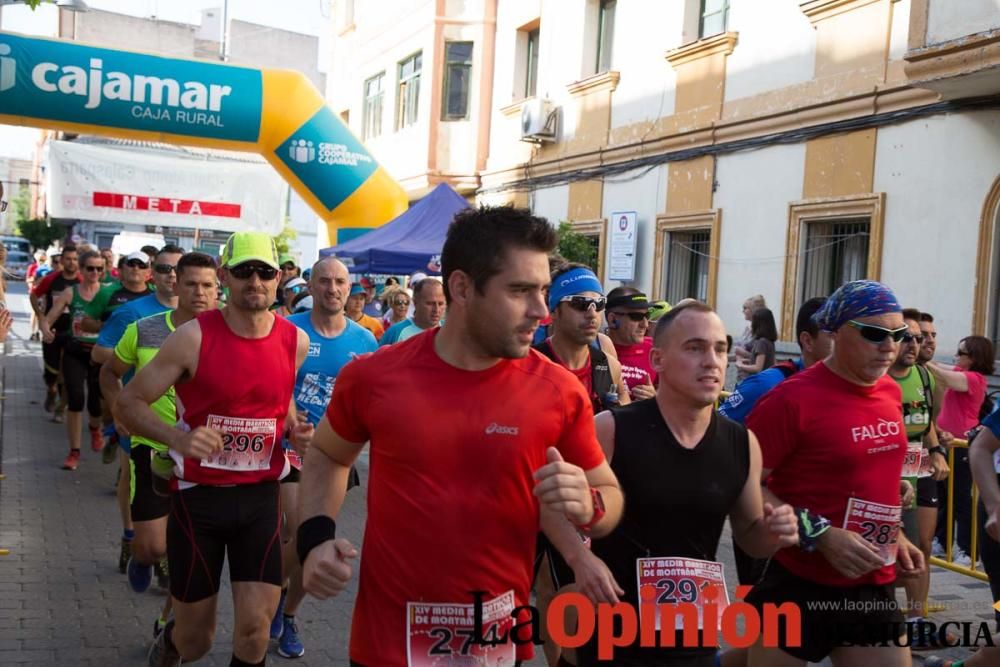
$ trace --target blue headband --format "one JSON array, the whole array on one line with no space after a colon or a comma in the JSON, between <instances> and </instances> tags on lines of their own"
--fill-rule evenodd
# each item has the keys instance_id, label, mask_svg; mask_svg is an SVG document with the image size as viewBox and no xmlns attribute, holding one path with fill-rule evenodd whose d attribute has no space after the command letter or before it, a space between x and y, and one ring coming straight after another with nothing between
<instances>
[{"instance_id":1,"label":"blue headband","mask_svg":"<svg viewBox=\"0 0 1000 667\"><path fill-rule=\"evenodd\" d=\"M595 274L588 268L574 268L556 277L550 288L549 299L549 310L554 311L561 300L565 297L587 292L594 292L603 295L603 287Z\"/></svg>"},{"instance_id":2,"label":"blue headband","mask_svg":"<svg viewBox=\"0 0 1000 667\"><path fill-rule=\"evenodd\" d=\"M834 292L812 317L820 330L831 332L836 331L850 320L889 313L900 313L902 308L893 292L886 286L879 282L867 280L859 280L844 284Z\"/></svg>"}]
</instances>

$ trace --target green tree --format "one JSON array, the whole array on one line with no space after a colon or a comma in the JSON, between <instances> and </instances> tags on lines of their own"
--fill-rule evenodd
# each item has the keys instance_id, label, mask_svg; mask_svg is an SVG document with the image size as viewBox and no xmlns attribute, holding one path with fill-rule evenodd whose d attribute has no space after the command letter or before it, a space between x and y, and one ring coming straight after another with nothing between
<instances>
[{"instance_id":1,"label":"green tree","mask_svg":"<svg viewBox=\"0 0 1000 667\"><path fill-rule=\"evenodd\" d=\"M275 244L279 255L288 254L290 253L291 242L297 238L297 231L291 226L290 221L286 218L284 222L284 226L282 230L278 235L274 237Z\"/></svg>"},{"instance_id":2,"label":"green tree","mask_svg":"<svg viewBox=\"0 0 1000 667\"><path fill-rule=\"evenodd\" d=\"M597 249L590 238L573 230L571 224L563 220L558 227L558 243L556 251L569 262L574 262L586 265L597 271Z\"/></svg>"},{"instance_id":3,"label":"green tree","mask_svg":"<svg viewBox=\"0 0 1000 667\"><path fill-rule=\"evenodd\" d=\"M30 193L28 189L22 187L12 199L12 203L17 234L26 239L34 249L47 249L52 242L63 237L66 231L64 227L58 224L53 225L47 219L29 218L30 200Z\"/></svg>"}]
</instances>

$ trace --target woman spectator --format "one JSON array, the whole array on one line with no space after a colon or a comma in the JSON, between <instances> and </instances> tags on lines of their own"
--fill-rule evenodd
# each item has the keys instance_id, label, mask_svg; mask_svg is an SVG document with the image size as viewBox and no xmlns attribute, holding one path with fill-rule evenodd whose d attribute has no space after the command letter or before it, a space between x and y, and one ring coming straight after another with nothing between
<instances>
[{"instance_id":1,"label":"woman spectator","mask_svg":"<svg viewBox=\"0 0 1000 667\"><path fill-rule=\"evenodd\" d=\"M394 324L406 320L410 303L410 297L407 291L397 286L390 286L385 289L382 297L385 304L386 315L382 318L385 329L387 329Z\"/></svg>"},{"instance_id":2,"label":"woman spectator","mask_svg":"<svg viewBox=\"0 0 1000 667\"><path fill-rule=\"evenodd\" d=\"M959 438L965 438L967 433L978 425L980 412L987 390L987 376L994 372L994 347L990 340L982 336L970 336L960 340L955 357L955 366L950 369L934 361L927 362L927 367L946 389L937 423L940 430ZM958 550L953 553L953 562L967 566L971 564L971 474L966 447L955 452L953 505L957 529ZM947 435L944 440L951 440Z\"/></svg>"},{"instance_id":3,"label":"woman spectator","mask_svg":"<svg viewBox=\"0 0 1000 667\"><path fill-rule=\"evenodd\" d=\"M734 339L733 350L734 354L739 358L749 358L749 354L753 339L751 322L753 313L757 309L767 307L763 295L758 294L748 298L743 304L742 309L744 318L747 322L747 326L741 335Z\"/></svg>"},{"instance_id":4,"label":"woman spectator","mask_svg":"<svg viewBox=\"0 0 1000 667\"><path fill-rule=\"evenodd\" d=\"M777 338L776 326L772 312L764 306L754 311L751 318L751 327L752 341L746 358L742 358L735 363L738 370L737 383L749 376L767 369L774 365L775 359L775 342Z\"/></svg>"}]
</instances>

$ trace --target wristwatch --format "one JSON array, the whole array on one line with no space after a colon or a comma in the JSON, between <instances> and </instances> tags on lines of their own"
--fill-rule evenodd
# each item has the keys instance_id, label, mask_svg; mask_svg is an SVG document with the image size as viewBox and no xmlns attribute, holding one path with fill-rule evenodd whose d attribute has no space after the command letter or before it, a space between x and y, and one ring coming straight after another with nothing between
<instances>
[{"instance_id":1,"label":"wristwatch","mask_svg":"<svg viewBox=\"0 0 1000 667\"><path fill-rule=\"evenodd\" d=\"M593 514L591 520L586 524L581 526L577 525L578 530L588 531L602 519L606 512L606 508L600 491L594 487L590 487L590 492L592 500L593 510Z\"/></svg>"},{"instance_id":2,"label":"wristwatch","mask_svg":"<svg viewBox=\"0 0 1000 667\"><path fill-rule=\"evenodd\" d=\"M928 453L935 453L939 454L947 459L947 450L942 446L938 445L928 449Z\"/></svg>"}]
</instances>

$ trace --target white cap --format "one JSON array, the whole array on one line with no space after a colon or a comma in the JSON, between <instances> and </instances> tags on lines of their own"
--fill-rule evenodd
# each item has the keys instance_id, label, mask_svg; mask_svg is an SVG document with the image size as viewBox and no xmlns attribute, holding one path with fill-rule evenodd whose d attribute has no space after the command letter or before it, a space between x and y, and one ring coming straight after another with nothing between
<instances>
[{"instance_id":1,"label":"white cap","mask_svg":"<svg viewBox=\"0 0 1000 667\"><path fill-rule=\"evenodd\" d=\"M139 260L148 265L151 263L149 256L145 253L141 251L136 251L129 254L126 258L126 262L134 260Z\"/></svg>"},{"instance_id":2,"label":"white cap","mask_svg":"<svg viewBox=\"0 0 1000 667\"><path fill-rule=\"evenodd\" d=\"M287 281L282 288L283 290L294 289L294 288L307 285L307 282L300 277L296 277Z\"/></svg>"}]
</instances>

